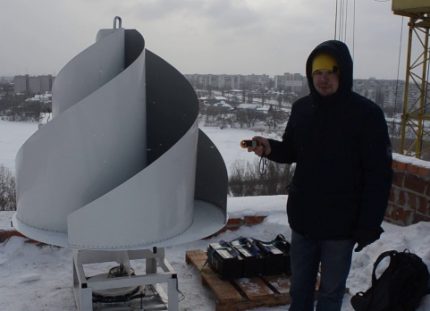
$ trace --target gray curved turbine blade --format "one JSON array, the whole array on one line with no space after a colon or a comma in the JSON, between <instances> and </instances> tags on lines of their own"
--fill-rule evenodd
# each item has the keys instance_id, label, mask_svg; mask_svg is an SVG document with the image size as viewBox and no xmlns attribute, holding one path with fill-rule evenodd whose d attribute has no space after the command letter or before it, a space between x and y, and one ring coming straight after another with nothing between
<instances>
[{"instance_id":1,"label":"gray curved turbine blade","mask_svg":"<svg viewBox=\"0 0 430 311\"><path fill-rule=\"evenodd\" d=\"M83 249L134 249L177 244L201 238L219 230L226 222L227 173L221 156L211 141L197 128L198 102L192 87L177 70L153 53L145 50L143 37L135 30L120 29L100 30L95 43L71 60L56 77L53 90L53 119L26 141L17 154L17 212L13 218L14 227L28 237L51 244Z\"/></svg>"}]
</instances>

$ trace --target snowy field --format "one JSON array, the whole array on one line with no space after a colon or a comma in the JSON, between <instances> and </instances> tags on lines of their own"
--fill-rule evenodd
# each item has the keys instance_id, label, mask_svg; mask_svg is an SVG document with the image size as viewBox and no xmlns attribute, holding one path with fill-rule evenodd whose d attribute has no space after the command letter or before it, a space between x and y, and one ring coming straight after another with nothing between
<instances>
[{"instance_id":1,"label":"snowy field","mask_svg":"<svg viewBox=\"0 0 430 311\"><path fill-rule=\"evenodd\" d=\"M11 122L0 120L0 164L10 169L13 173L15 169L15 157L17 152L19 148L38 128L37 123L27 122Z\"/></svg>"},{"instance_id":2,"label":"snowy field","mask_svg":"<svg viewBox=\"0 0 430 311\"><path fill-rule=\"evenodd\" d=\"M46 246L40 247L27 243L22 238L14 237L0 245L0 292L1 310L16 311L41 311L76 310L72 290L72 252L68 249ZM282 233L289 239L291 235L285 212L286 196L228 198L228 209L230 217L238 217L244 215L268 215L262 224L251 227L243 227L237 231L229 231L207 240L202 240L166 249L167 258L178 273L179 287L181 292L180 311L205 311L216 310L213 294L202 286L198 271L185 263L185 251L192 249L206 249L209 243L221 240L231 240L240 236L250 236L263 240L272 240L277 234ZM386 223L382 224L385 231L380 240L358 253L354 253L351 271L347 285L351 293L368 289L373 264L376 258L381 252L392 249L401 250L407 249L420 255L429 267L430 265L430 223L422 222L408 227L400 227ZM245 130L206 128L203 129L219 148L228 167L236 160L253 161L253 156L239 148L239 140L261 134ZM33 123L15 123L0 121L0 163L14 170L13 158L19 147L38 127ZM0 229L10 228L11 212L0 212ZM418 311L430 311L430 294L423 301ZM351 295L346 293L342 310L353 311L349 302ZM271 311L287 310L287 306L255 309Z\"/></svg>"},{"instance_id":3,"label":"snowy field","mask_svg":"<svg viewBox=\"0 0 430 311\"><path fill-rule=\"evenodd\" d=\"M267 137L268 133L257 132L244 129L230 129L226 128L222 129L218 127L202 127L202 129L205 133L214 143L218 148L225 162L227 170L229 174L233 171L232 168L237 164L241 165L245 162L253 164L258 162L258 158L252 153L248 153L246 149L242 149L239 145L241 140L246 139L250 139L254 136L262 136ZM270 135L271 138L277 138L276 136Z\"/></svg>"}]
</instances>

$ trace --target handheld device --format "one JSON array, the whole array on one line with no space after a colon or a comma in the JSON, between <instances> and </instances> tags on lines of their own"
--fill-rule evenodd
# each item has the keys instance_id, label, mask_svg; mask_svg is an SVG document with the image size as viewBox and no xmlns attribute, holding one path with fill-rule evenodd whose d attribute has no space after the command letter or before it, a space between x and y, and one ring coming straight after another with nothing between
<instances>
[{"instance_id":1,"label":"handheld device","mask_svg":"<svg viewBox=\"0 0 430 311\"><path fill-rule=\"evenodd\" d=\"M259 145L258 141L254 140L243 140L240 142L240 146L243 148L247 148L250 147L254 148L258 146Z\"/></svg>"}]
</instances>

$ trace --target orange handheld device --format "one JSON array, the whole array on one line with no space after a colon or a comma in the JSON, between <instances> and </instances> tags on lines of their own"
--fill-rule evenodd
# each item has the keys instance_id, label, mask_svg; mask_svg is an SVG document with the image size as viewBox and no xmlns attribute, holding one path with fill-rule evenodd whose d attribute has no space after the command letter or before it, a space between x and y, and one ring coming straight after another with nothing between
<instances>
[{"instance_id":1,"label":"orange handheld device","mask_svg":"<svg viewBox=\"0 0 430 311\"><path fill-rule=\"evenodd\" d=\"M258 146L259 145L257 141L255 140L243 140L240 142L240 146L243 148L250 148L248 147L254 148Z\"/></svg>"}]
</instances>

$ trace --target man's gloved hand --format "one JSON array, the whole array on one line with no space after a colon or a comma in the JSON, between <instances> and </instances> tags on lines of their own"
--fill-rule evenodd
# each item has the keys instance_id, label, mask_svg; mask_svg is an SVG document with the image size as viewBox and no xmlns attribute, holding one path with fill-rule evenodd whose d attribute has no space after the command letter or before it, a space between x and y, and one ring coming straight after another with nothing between
<instances>
[{"instance_id":1,"label":"man's gloved hand","mask_svg":"<svg viewBox=\"0 0 430 311\"><path fill-rule=\"evenodd\" d=\"M360 252L363 248L377 240L378 240L383 231L384 230L380 227L372 229L368 228L364 229L359 229L353 233L353 240L357 243L357 247L353 250L356 252Z\"/></svg>"}]
</instances>

